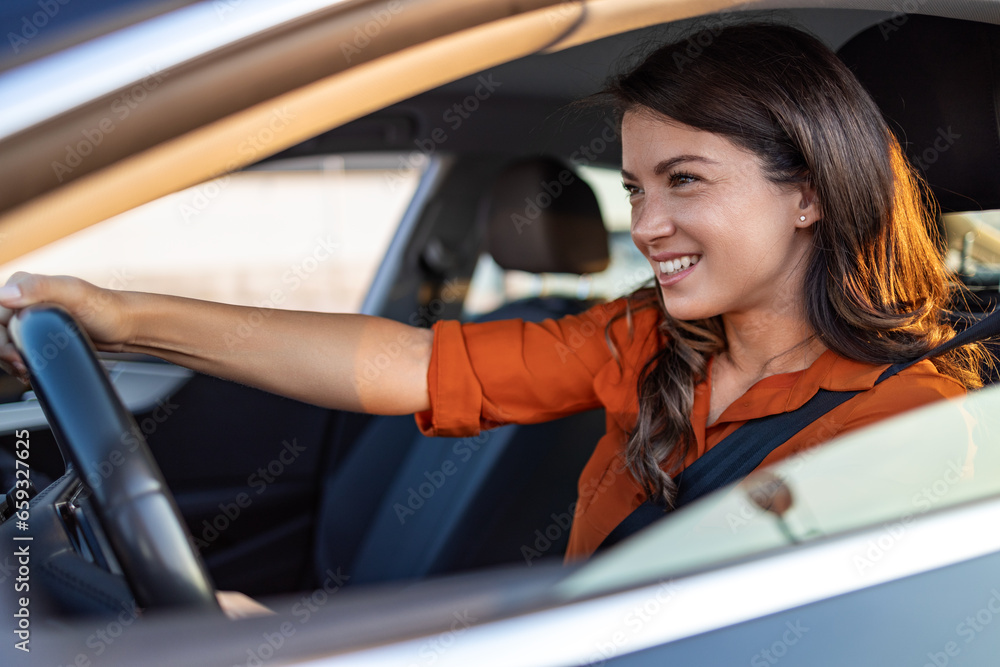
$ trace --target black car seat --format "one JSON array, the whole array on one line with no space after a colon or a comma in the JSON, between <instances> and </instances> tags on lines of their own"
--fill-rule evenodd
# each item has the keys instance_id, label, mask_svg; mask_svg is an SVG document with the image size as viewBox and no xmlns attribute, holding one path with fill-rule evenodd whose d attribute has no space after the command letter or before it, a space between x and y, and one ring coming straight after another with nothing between
<instances>
[{"instance_id":1,"label":"black car seat","mask_svg":"<svg viewBox=\"0 0 1000 667\"><path fill-rule=\"evenodd\" d=\"M878 104L914 168L926 179L943 214L1000 209L1000 34L1000 26L954 19L920 15L896 15L856 35L839 50L838 55L850 67ZM959 299L951 315L957 327L963 327L1000 303L1000 272L995 267L972 274L960 271L958 278L973 290L967 304ZM986 382L997 382L997 365L989 364L982 370ZM962 252L969 255L974 237L965 236ZM987 347L997 359L997 344L987 343ZM993 234L1000 244L1000 232Z\"/></svg>"},{"instance_id":2,"label":"black car seat","mask_svg":"<svg viewBox=\"0 0 1000 667\"><path fill-rule=\"evenodd\" d=\"M560 558L565 548L576 496L576 479L605 427L603 411L591 411L544 424L526 426L507 425L467 438L428 438L418 433L413 416L371 418L342 462L323 479L318 514L315 553L315 574L322 580L328 570L349 575L350 585L403 579L515 561L529 566L544 557ZM482 203L478 224L485 225L488 249L500 267L533 272L586 273L603 269L609 261L607 236L595 195L568 167L550 157L517 161L503 171ZM478 320L519 319L534 321L579 312L590 304L584 301L549 297L512 302Z\"/></svg>"}]
</instances>

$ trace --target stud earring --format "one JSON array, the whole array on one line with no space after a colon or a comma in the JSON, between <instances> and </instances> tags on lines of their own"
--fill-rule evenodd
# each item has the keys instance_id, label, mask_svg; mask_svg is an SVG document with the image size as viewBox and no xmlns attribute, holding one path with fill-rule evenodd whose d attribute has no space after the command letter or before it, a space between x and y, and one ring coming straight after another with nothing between
<instances>
[{"instance_id":1,"label":"stud earring","mask_svg":"<svg viewBox=\"0 0 1000 667\"><path fill-rule=\"evenodd\" d=\"M805 222L806 220L806 216L804 215L800 215L800 221Z\"/></svg>"}]
</instances>

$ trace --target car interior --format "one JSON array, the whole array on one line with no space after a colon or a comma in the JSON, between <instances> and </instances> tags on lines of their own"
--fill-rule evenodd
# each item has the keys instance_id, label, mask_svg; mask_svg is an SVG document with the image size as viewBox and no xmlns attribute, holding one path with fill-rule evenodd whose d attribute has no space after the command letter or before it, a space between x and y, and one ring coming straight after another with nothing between
<instances>
[{"instance_id":1,"label":"car interior","mask_svg":"<svg viewBox=\"0 0 1000 667\"><path fill-rule=\"evenodd\" d=\"M456 574L498 565L521 570L562 561L579 473L604 429L604 413L596 410L542 425L503 424L470 438L431 438L421 435L412 416L384 417L326 410L197 373L170 374L156 359L102 355L111 363L138 363L135 380L123 379L118 391L147 392L133 411L216 587L262 597L314 590L334 571L348 588ZM429 163L369 290L361 311L427 327L436 319L463 319L463 300L481 255L487 254L505 271L586 276L602 270L609 262L609 236L593 189L575 170L590 165L618 168L621 149L599 105L575 103L598 91L608 73L663 39L714 24L712 17L629 32L549 54L530 56L434 89L362 117L265 159L263 163L334 154L423 152ZM835 49L871 92L941 208L941 241L965 291L954 307L953 320L962 327L1000 303L1000 229L982 221L978 212L1000 209L1000 192L994 176L1000 164L994 69L1000 50L1000 27L963 19L852 10L812 9L754 14L759 18L789 20L816 33ZM77 538L61 547L72 553L72 566L37 571L62 615L116 614L133 598L101 553L100 538L78 518L63 516ZM596 302L585 295L532 297L509 302L475 320L517 318L534 321L580 312ZM15 433L23 423L22 390L10 384L10 402L0 406L0 483L12 488ZM38 488L63 477L65 463L50 430L32 430L32 463ZM486 75L496 90L455 129L442 121L456 102L474 96ZM571 181L522 228L510 222L560 178ZM990 363L983 370L989 383L999 377Z\"/></svg>"}]
</instances>

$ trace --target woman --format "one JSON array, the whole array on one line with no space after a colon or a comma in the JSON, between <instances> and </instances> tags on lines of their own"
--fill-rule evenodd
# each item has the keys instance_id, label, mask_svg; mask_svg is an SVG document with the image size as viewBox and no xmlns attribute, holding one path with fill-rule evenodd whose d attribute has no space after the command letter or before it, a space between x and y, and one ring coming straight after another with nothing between
<instances>
[{"instance_id":1,"label":"woman","mask_svg":"<svg viewBox=\"0 0 1000 667\"><path fill-rule=\"evenodd\" d=\"M582 475L568 558L589 555L629 512L651 496L672 503L675 490L670 478L750 418L794 410L820 389L866 390L801 431L767 458L767 464L874 420L978 386L973 349L915 365L873 388L874 381L889 363L915 358L954 334L940 314L948 298L947 280L916 179L873 102L836 56L814 38L785 26L741 25L710 32L711 43L693 53L687 41L662 47L631 72L617 78L607 91L622 119L624 185L632 204L632 238L654 268L657 286L577 316L535 325L514 321L464 325L440 321L430 331L375 317L250 309L166 296L103 290L74 278L16 274L0 292L0 305L13 310L41 301L59 302L78 318L101 350L149 353L197 370L330 408L385 414L414 413L426 434L467 435L496 423L541 421L597 406L607 408L608 429ZM364 361L379 354L384 344L400 344L406 351L374 381L363 378ZM0 348L0 356L24 374L24 364L9 343ZM229 333L255 322L252 335L231 347Z\"/></svg>"}]
</instances>

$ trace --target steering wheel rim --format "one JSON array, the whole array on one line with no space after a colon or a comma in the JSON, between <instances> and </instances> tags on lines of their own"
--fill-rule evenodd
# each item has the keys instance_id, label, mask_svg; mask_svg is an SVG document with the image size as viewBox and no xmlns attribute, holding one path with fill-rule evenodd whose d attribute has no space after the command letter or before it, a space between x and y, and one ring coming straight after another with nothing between
<instances>
[{"instance_id":1,"label":"steering wheel rim","mask_svg":"<svg viewBox=\"0 0 1000 667\"><path fill-rule=\"evenodd\" d=\"M89 493L92 505L138 605L143 608L195 607L219 610L207 569L196 549L171 493L137 423L120 400L87 335L67 311L53 304L37 304L21 310L11 321L10 332L30 374L32 385L65 460L75 468L80 480Z\"/></svg>"}]
</instances>

